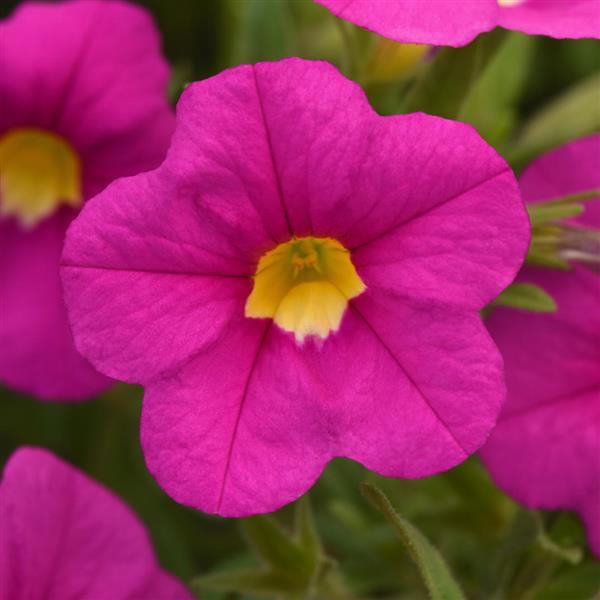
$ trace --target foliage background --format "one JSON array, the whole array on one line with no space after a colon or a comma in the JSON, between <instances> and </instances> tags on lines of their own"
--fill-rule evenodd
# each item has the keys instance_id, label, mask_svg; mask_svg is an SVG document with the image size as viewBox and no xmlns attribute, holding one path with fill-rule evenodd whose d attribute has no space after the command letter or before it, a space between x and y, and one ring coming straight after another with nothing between
<instances>
[{"instance_id":1,"label":"foliage background","mask_svg":"<svg viewBox=\"0 0 600 600\"><path fill-rule=\"evenodd\" d=\"M348 24L340 24L327 11L308 0L145 0L163 35L165 51L174 68L170 94L174 103L186 82L206 78L238 63L272 60L292 55L330 60L363 85L375 107L383 113L419 110L469 121L511 161L516 170L541 151L574 137L600 129L600 47L597 41L563 41L498 32L482 36L467 49L442 49L429 60L384 82L374 80L373 57L382 40ZM587 552L582 527L574 516L565 513L541 514L524 512L493 485L476 456L448 473L417 481L384 480L348 460L335 459L308 496L325 551L346 583L347 597L416 599L428 597L415 566L382 515L374 510L358 490L361 481L375 482L389 497L395 507L439 548L469 598L572 600L593 598L600 588L600 565ZM250 528L242 528L239 521L208 516L179 505L163 493L145 469L138 438L142 390L120 384L100 398L83 404L44 404L0 387L0 462L4 462L16 447L26 444L44 446L78 466L122 497L147 524L162 565L188 583L197 576L258 564L247 538L250 530L264 526L264 520L250 520ZM263 598L267 595L210 590L205 583L194 586L205 599ZM295 507L286 507L275 517L290 527ZM18 1L3 1L0 16L7 16ZM392 56L384 52L378 60L393 63Z\"/></svg>"}]
</instances>

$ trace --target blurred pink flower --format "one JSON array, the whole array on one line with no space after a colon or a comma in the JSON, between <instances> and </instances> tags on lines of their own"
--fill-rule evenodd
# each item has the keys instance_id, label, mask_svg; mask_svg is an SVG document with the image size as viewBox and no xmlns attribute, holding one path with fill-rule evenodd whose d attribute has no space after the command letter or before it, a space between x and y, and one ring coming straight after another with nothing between
<instances>
[{"instance_id":1,"label":"blurred pink flower","mask_svg":"<svg viewBox=\"0 0 600 600\"><path fill-rule=\"evenodd\" d=\"M337 16L385 37L401 42L405 42L449 46L464 46L481 33L489 31L498 26L530 34L539 34L559 38L600 38L600 19L597 0L396 0L315 0Z\"/></svg>"},{"instance_id":2,"label":"blurred pink flower","mask_svg":"<svg viewBox=\"0 0 600 600\"><path fill-rule=\"evenodd\" d=\"M146 530L136 516L120 499L76 469L42 448L22 447L13 454L6 464L0 487L0 521L2 528L0 539L0 597L6 600L29 600L37 597L46 600L105 599L120 600L144 599L163 600L191 600L192 596L183 585L158 565Z\"/></svg>"},{"instance_id":3,"label":"blurred pink flower","mask_svg":"<svg viewBox=\"0 0 600 600\"><path fill-rule=\"evenodd\" d=\"M567 272L528 267L523 269L518 279L539 285L555 298L559 310L552 314L536 314L505 308L497 308L489 318L488 326L505 359L508 396L497 427L482 452L484 462L498 485L519 502L533 508L576 510L587 524L591 547L600 557L600 276L588 267L576 264ZM600 136L596 135L572 142L546 154L533 163L521 177L521 186L524 197L533 202L600 187ZM600 199L586 203L586 212L573 221L587 227L600 228Z\"/></svg>"},{"instance_id":4,"label":"blurred pink flower","mask_svg":"<svg viewBox=\"0 0 600 600\"><path fill-rule=\"evenodd\" d=\"M65 295L78 348L102 373L146 386L141 433L147 464L161 485L178 502L231 517L274 510L308 490L332 457L347 456L384 475L417 478L453 467L482 445L494 424L505 394L501 358L479 318L479 310L511 282L522 262L529 238L529 224L514 176L505 161L467 125L421 114L381 117L371 109L361 89L326 63L292 59L235 68L187 88L178 105L178 124L166 162L155 171L116 182L88 204L69 230L62 260Z\"/></svg>"},{"instance_id":5,"label":"blurred pink flower","mask_svg":"<svg viewBox=\"0 0 600 600\"><path fill-rule=\"evenodd\" d=\"M23 2L10 17L0 23L0 277L0 382L43 399L73 400L91 396L106 388L111 382L99 374L75 351L62 299L58 267L65 231L81 203L118 177L135 174L156 167L164 157L175 121L166 99L168 68L160 53L158 34L146 11L119 1L82 0L49 4Z\"/></svg>"}]
</instances>

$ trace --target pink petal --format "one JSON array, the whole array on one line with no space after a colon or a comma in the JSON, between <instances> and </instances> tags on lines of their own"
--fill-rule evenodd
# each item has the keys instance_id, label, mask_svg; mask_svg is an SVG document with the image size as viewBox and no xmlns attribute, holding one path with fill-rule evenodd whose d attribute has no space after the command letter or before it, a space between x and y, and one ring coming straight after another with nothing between
<instances>
[{"instance_id":1,"label":"pink petal","mask_svg":"<svg viewBox=\"0 0 600 600\"><path fill-rule=\"evenodd\" d=\"M482 452L484 462L499 485L517 500L530 507L578 510L586 522L592 550L600 556L600 387L600 309L600 277L583 266L576 266L569 273L528 267L521 272L518 279L540 285L557 301L558 311L553 314L535 314L507 309L495 309L488 321L488 326L505 359L508 397L498 425ZM539 200L600 187L600 173L597 168L597 158L600 147L600 135L573 142L546 154L531 165L522 178L523 191L530 200ZM600 199L586 203L588 210L577 220L589 226L600 228Z\"/></svg>"},{"instance_id":2,"label":"pink petal","mask_svg":"<svg viewBox=\"0 0 600 600\"><path fill-rule=\"evenodd\" d=\"M43 222L31 232L24 232L14 221L0 221L0 339L0 380L8 386L44 399L74 400L92 396L107 388L112 382L96 372L88 362L76 351L67 321L57 268L66 227L73 215L66 210Z\"/></svg>"},{"instance_id":3,"label":"pink petal","mask_svg":"<svg viewBox=\"0 0 600 600\"><path fill-rule=\"evenodd\" d=\"M312 375L295 362L294 341L279 349L284 334L270 321L247 319L240 313L234 318L215 344L197 356L174 376L154 383L147 387L143 405L141 438L147 465L161 486L177 501L202 510L227 516L238 516L271 511L295 499L312 485L331 456L327 422L320 409L322 399L315 391Z\"/></svg>"},{"instance_id":4,"label":"pink petal","mask_svg":"<svg viewBox=\"0 0 600 600\"><path fill-rule=\"evenodd\" d=\"M125 599L146 597L150 584L156 585L152 596L158 600L192 599L188 591L176 580L160 569L154 556L147 533L138 519L122 501L83 474L43 449L21 448L15 452L6 465L0 489L0 515L2 526L0 541L0 581L2 597L19 600L42 597L46 600L68 600L78 598L104 598Z\"/></svg>"},{"instance_id":5,"label":"pink petal","mask_svg":"<svg viewBox=\"0 0 600 600\"><path fill-rule=\"evenodd\" d=\"M600 282L598 276L578 266L573 272L543 272L539 269L527 268L519 276L518 281L537 284L547 291L558 303L559 309L555 314L533 314L510 309L496 309L488 320L488 326L505 359L510 395L504 413L509 414L514 410L520 411L559 398L568 398L571 394L600 383L598 364L600 357L600 312L598 308L600 293Z\"/></svg>"},{"instance_id":6,"label":"pink petal","mask_svg":"<svg viewBox=\"0 0 600 600\"><path fill-rule=\"evenodd\" d=\"M465 46L478 35L499 26L530 34L540 34L560 38L600 38L600 18L596 0L524 0L517 6L500 6L497 0L314 0L330 10L334 15L395 41L448 46Z\"/></svg>"},{"instance_id":7,"label":"pink petal","mask_svg":"<svg viewBox=\"0 0 600 600\"><path fill-rule=\"evenodd\" d=\"M202 210L218 216L226 226L246 237L251 234L262 253L278 243L289 240L291 234L290 225L286 219L278 168L271 144L272 132L266 119L261 97L257 67L246 65L225 71L216 76L189 86L180 99L177 109L177 127L166 164L176 176L190 186L198 188L197 194ZM285 61L286 66L295 60Z\"/></svg>"},{"instance_id":8,"label":"pink petal","mask_svg":"<svg viewBox=\"0 0 600 600\"><path fill-rule=\"evenodd\" d=\"M528 0L519 5L501 8L498 13L498 24L503 27L528 34L539 34L557 38L600 38L600 9L597 0Z\"/></svg>"},{"instance_id":9,"label":"pink petal","mask_svg":"<svg viewBox=\"0 0 600 600\"><path fill-rule=\"evenodd\" d=\"M277 63L262 63L254 66L257 88L273 160L264 168L275 173L293 231L298 235L332 236L352 250L387 236L376 248L356 254L354 260L369 263L373 254L383 255L386 243L385 260L406 258L409 252L402 253L403 232L410 236L411 220L418 220L419 236L428 229L428 237L420 244L417 238L411 245L415 259L406 276L412 283L427 276L438 292L448 298L448 287L454 285L466 300L480 307L500 292L514 277L528 242L528 223L516 183L507 163L467 125L421 114L381 118L372 111L362 90L354 83L341 78L331 65L293 60ZM183 153L183 148L175 148L170 155ZM245 88L254 89L254 82L245 82ZM202 140L201 129L192 138ZM227 98L221 98L227 105L236 108ZM458 270L462 276L455 282ZM278 198L271 201L277 207Z\"/></svg>"},{"instance_id":10,"label":"pink petal","mask_svg":"<svg viewBox=\"0 0 600 600\"><path fill-rule=\"evenodd\" d=\"M539 158L528 168L524 172L520 178L519 183L524 198L529 202L534 202L562 197L574 193L598 189L600 182L598 174L598 162L600 154L600 134L595 134L573 141L545 154ZM585 209L583 214L577 217L574 221L591 227L600 228L600 198L584 203Z\"/></svg>"},{"instance_id":11,"label":"pink petal","mask_svg":"<svg viewBox=\"0 0 600 600\"><path fill-rule=\"evenodd\" d=\"M217 344L199 356L175 376L150 385L145 396L142 424L142 443L149 468L166 491L180 503L227 516L238 516L271 511L297 498L311 486L327 462L337 455L351 458L382 474L399 477L421 477L453 467L482 445L496 419L504 394L500 357L478 317L433 307L402 305L396 301L374 300L363 295L347 313L340 332L319 345L310 341L301 346L270 322L250 321L241 316L232 322ZM411 323L411 327L388 328L390 322Z\"/></svg>"},{"instance_id":12,"label":"pink petal","mask_svg":"<svg viewBox=\"0 0 600 600\"><path fill-rule=\"evenodd\" d=\"M200 275L251 276L260 255L256 247L257 243L252 237L261 224L256 219L248 224L241 223L239 230L231 223L225 222L218 213L211 213L203 203L204 196L197 188L180 181L165 167L156 171L117 181L86 204L67 232L62 263L71 267L102 267L117 270L126 270L181 273L192 272ZM249 233L246 237L240 227L246 227Z\"/></svg>"},{"instance_id":13,"label":"pink petal","mask_svg":"<svg viewBox=\"0 0 600 600\"><path fill-rule=\"evenodd\" d=\"M419 43L437 45L462 46L467 44L481 33L492 29L496 26L497 0L460 1L455 0L314 0L326 7L335 15L381 35L402 42Z\"/></svg>"},{"instance_id":14,"label":"pink petal","mask_svg":"<svg viewBox=\"0 0 600 600\"><path fill-rule=\"evenodd\" d=\"M73 298L71 315L79 351L90 358L100 371L112 377L136 383L145 383L166 371L177 368L195 354L216 341L234 314L242 310L251 289L251 279L244 278L204 276L192 273L144 272L131 269L116 270L103 267L77 267L63 267L66 299ZM112 296L116 298L108 305L105 298Z\"/></svg>"},{"instance_id":15,"label":"pink petal","mask_svg":"<svg viewBox=\"0 0 600 600\"><path fill-rule=\"evenodd\" d=\"M241 311L252 287L251 276L255 267L240 250L230 247L230 239L223 234L218 222L213 225L207 212L199 221L201 209L192 192L184 193L165 172L160 171L118 181L86 204L79 219L69 229L62 259L62 273L66 300L71 307L71 319L78 349L104 373L129 381L144 383L188 360L193 355L216 340L230 319Z\"/></svg>"},{"instance_id":16,"label":"pink petal","mask_svg":"<svg viewBox=\"0 0 600 600\"><path fill-rule=\"evenodd\" d=\"M600 557L599 535L600 531L600 469L598 463L600 452L600 385L596 384L577 393L572 391L562 396L556 395L550 400L540 401L513 413L507 409L482 452L482 456L496 483L511 496L527 507L549 509L566 509L578 511L586 521L592 550ZM528 335L535 335L536 330L526 329ZM511 390L512 378L507 383ZM595 362L596 369L600 353ZM514 406L514 395L510 401ZM515 326L524 324L518 321ZM507 368L513 367L510 361Z\"/></svg>"},{"instance_id":17,"label":"pink petal","mask_svg":"<svg viewBox=\"0 0 600 600\"><path fill-rule=\"evenodd\" d=\"M372 205L367 204L366 223L378 221L380 234L351 246L358 271L368 287L375 287L402 297L432 300L480 309L501 292L513 279L521 264L529 242L529 223L514 176L505 161L479 137L473 129L463 124L418 114L385 119L388 147L382 144L382 155L388 155L396 148L393 175L373 167L369 180L374 189L384 188L383 181L393 181L387 193L372 193Z\"/></svg>"},{"instance_id":18,"label":"pink petal","mask_svg":"<svg viewBox=\"0 0 600 600\"><path fill-rule=\"evenodd\" d=\"M347 451L349 457L356 458L378 472L399 477L421 477L450 468L463 460L483 444L495 422L505 395L501 357L481 321L479 315L435 303L403 301L371 289L353 301L352 309L361 324L361 342L347 343L350 352L358 355L353 367L339 372L340 380L347 378L365 362L364 373L372 373L373 381L365 386L364 378L362 394L352 393L347 400L361 406L360 415L351 434L352 445ZM383 443L390 446L387 453L382 450ZM370 397L366 390L370 384L373 388Z\"/></svg>"},{"instance_id":19,"label":"pink petal","mask_svg":"<svg viewBox=\"0 0 600 600\"><path fill-rule=\"evenodd\" d=\"M337 69L325 62L309 62L297 59L289 59L278 63L260 63L254 66L255 87L271 155L267 170L273 173L280 189L281 203L294 233L300 236L315 233L337 237L354 223L358 202L349 202L351 186L360 186L352 193L361 194L360 182L365 176L360 163L365 160L376 141L375 122L377 117L370 107L363 91L357 84L339 76ZM336 215L334 220L322 218L325 210ZM348 213L339 209L342 202ZM368 223L363 226L370 232Z\"/></svg>"}]
</instances>

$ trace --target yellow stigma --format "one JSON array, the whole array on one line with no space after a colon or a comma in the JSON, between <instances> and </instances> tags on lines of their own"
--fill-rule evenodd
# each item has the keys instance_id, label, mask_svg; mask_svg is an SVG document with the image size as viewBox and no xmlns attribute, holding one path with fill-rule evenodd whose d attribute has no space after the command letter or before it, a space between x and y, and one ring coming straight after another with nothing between
<instances>
[{"instance_id":1,"label":"yellow stigma","mask_svg":"<svg viewBox=\"0 0 600 600\"><path fill-rule=\"evenodd\" d=\"M523 3L524 0L497 0L499 5L502 7L509 7L516 6L522 3Z\"/></svg>"},{"instance_id":2,"label":"yellow stigma","mask_svg":"<svg viewBox=\"0 0 600 600\"><path fill-rule=\"evenodd\" d=\"M32 128L12 129L0 137L0 215L13 215L26 227L32 227L55 211L62 202L75 207L82 203L80 166L78 156L66 140L50 132Z\"/></svg>"},{"instance_id":3,"label":"yellow stigma","mask_svg":"<svg viewBox=\"0 0 600 600\"><path fill-rule=\"evenodd\" d=\"M366 288L356 271L348 251L336 240L329 238L303 237L279 245L261 257L254 278L254 287L245 305L245 316L256 318L272 318L283 330L294 333L297 342L303 342L306 336L314 335L324 339L333 331L337 331L349 300L361 294Z\"/></svg>"}]
</instances>

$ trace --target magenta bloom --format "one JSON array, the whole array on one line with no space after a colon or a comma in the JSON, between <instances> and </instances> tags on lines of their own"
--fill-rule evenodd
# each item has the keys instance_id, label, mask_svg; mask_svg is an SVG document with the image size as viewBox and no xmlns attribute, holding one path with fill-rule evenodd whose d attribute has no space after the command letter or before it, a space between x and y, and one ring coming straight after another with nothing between
<instances>
[{"instance_id":1,"label":"magenta bloom","mask_svg":"<svg viewBox=\"0 0 600 600\"><path fill-rule=\"evenodd\" d=\"M524 268L518 279L539 285L555 298L559 310L553 314L534 314L499 308L489 317L489 328L505 357L508 397L498 425L482 452L484 461L498 485L518 501L529 507L576 510L587 525L591 547L600 557L600 276L586 267L575 264L570 272L553 271L530 267ZM524 198L533 202L600 187L598 160L600 153L600 136L596 135L570 143L546 154L531 165L520 180ZM600 228L600 199L587 203L586 212L574 222L595 229Z\"/></svg>"},{"instance_id":2,"label":"magenta bloom","mask_svg":"<svg viewBox=\"0 0 600 600\"><path fill-rule=\"evenodd\" d=\"M326 7L335 15L395 41L448 46L464 46L481 33L489 31L498 26L530 34L539 34L559 38L600 38L600 22L598 0L314 0Z\"/></svg>"},{"instance_id":3,"label":"magenta bloom","mask_svg":"<svg viewBox=\"0 0 600 600\"><path fill-rule=\"evenodd\" d=\"M111 382L99 374L75 350L62 299L58 267L65 231L84 201L100 191L113 179L155 168L165 156L175 120L165 98L168 68L160 53L158 33L147 13L136 6L116 1L84 0L58 3L23 3L7 20L0 22L0 277L0 382L43 399L78 399L95 395Z\"/></svg>"},{"instance_id":4,"label":"magenta bloom","mask_svg":"<svg viewBox=\"0 0 600 600\"><path fill-rule=\"evenodd\" d=\"M136 516L120 499L76 469L44 449L24 447L17 450L6 464L0 487L0 520L2 531L0 538L0 597L6 600L30 600L36 598L47 600L134 600L191 600L192 596L181 583L160 568L155 558L147 532Z\"/></svg>"},{"instance_id":5,"label":"magenta bloom","mask_svg":"<svg viewBox=\"0 0 600 600\"><path fill-rule=\"evenodd\" d=\"M501 359L477 312L511 282L523 259L529 236L528 222L514 176L504 160L467 125L421 114L381 118L370 108L362 90L326 63L292 59L235 68L187 88L178 105L178 125L166 160L156 171L116 182L86 206L68 232L61 270L77 346L102 373L146 386L142 422L142 442L148 466L163 488L179 502L230 517L274 510L308 490L333 456L350 457L387 476L420 477L453 467L482 445L494 424L505 394Z\"/></svg>"}]
</instances>

